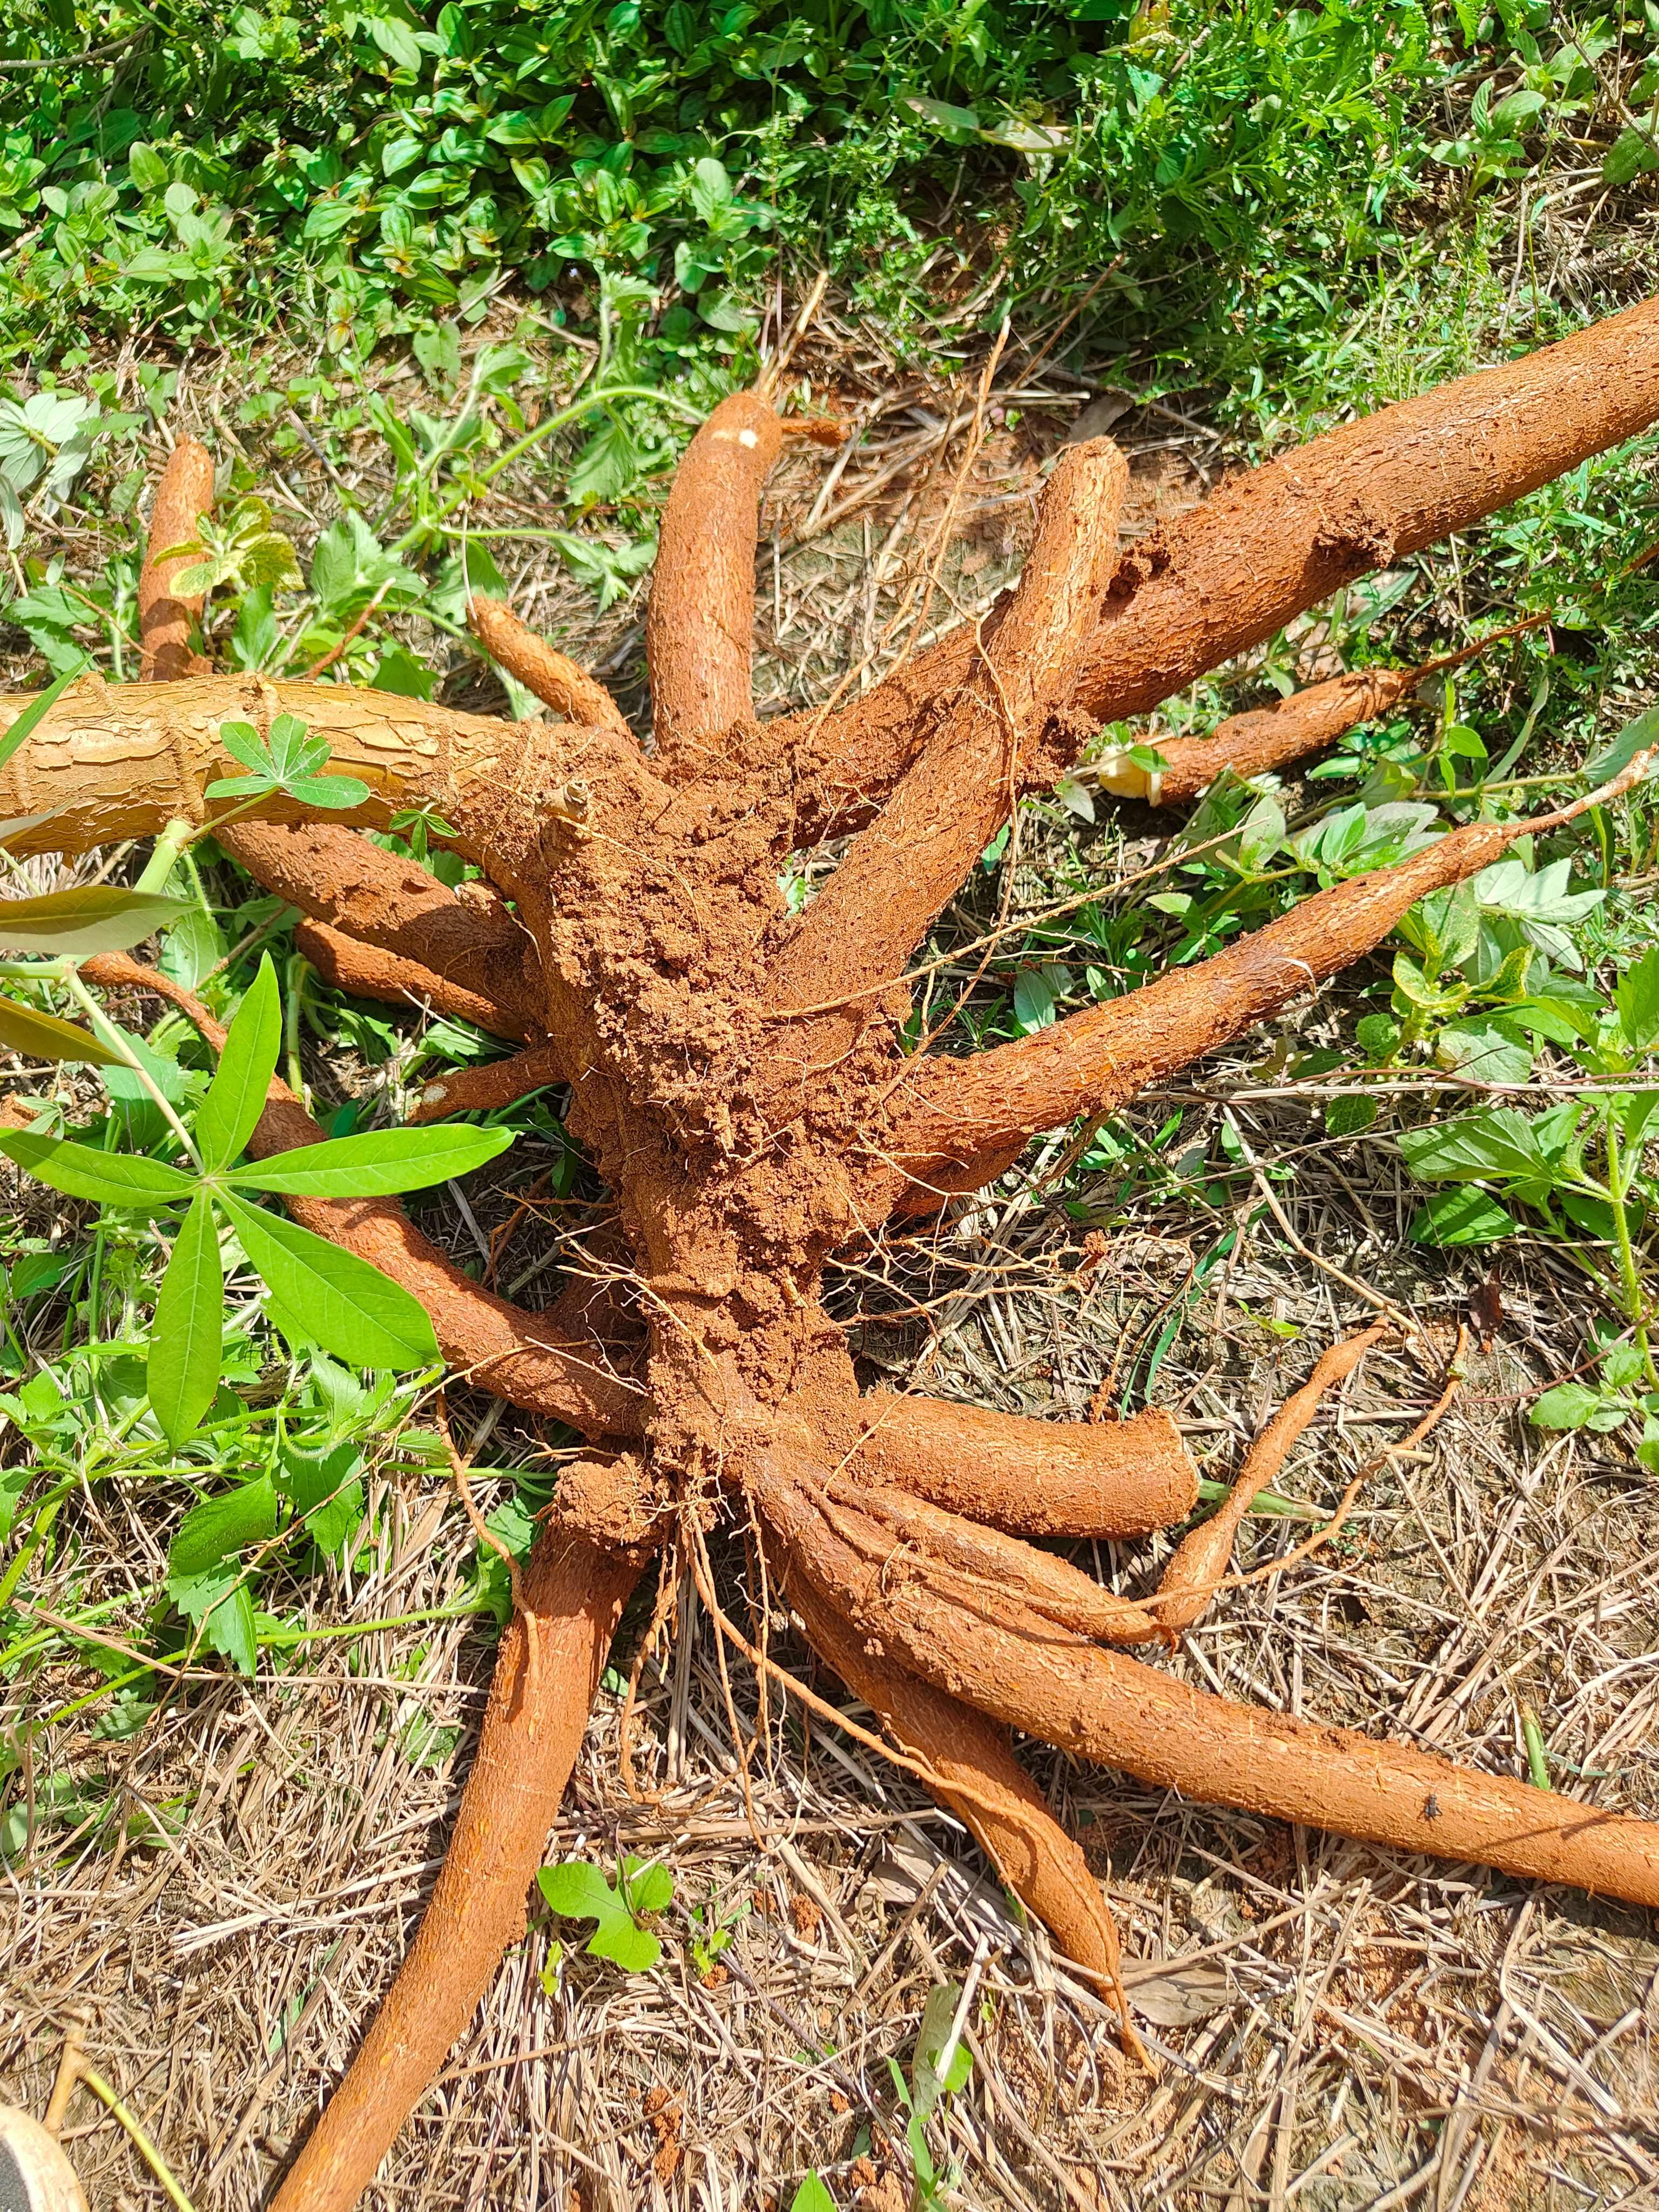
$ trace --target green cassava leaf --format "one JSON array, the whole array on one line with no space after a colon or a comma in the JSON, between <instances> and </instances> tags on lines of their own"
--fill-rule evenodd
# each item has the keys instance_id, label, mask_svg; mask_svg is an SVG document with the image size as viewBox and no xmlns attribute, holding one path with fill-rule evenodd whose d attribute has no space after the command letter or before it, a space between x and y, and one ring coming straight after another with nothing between
<instances>
[{"instance_id":1,"label":"green cassava leaf","mask_svg":"<svg viewBox=\"0 0 1659 2212\"><path fill-rule=\"evenodd\" d=\"M355 1365L403 1370L425 1365L439 1358L437 1341L425 1310L407 1291L366 1261L278 1215L264 1211L222 1187L217 1199L236 1231L248 1260L271 1289L283 1316L326 1351Z\"/></svg>"},{"instance_id":2,"label":"green cassava leaf","mask_svg":"<svg viewBox=\"0 0 1659 2212\"><path fill-rule=\"evenodd\" d=\"M197 1428L215 1398L222 1358L223 1279L216 1224L209 1198L198 1191L182 1224L158 1295L150 1339L147 1373L149 1400L170 1445L179 1450Z\"/></svg>"},{"instance_id":3,"label":"green cassava leaf","mask_svg":"<svg viewBox=\"0 0 1659 2212\"><path fill-rule=\"evenodd\" d=\"M282 1045L282 1015L275 970L268 952L262 958L258 971L230 1024L216 1072L198 1110L195 1133L204 1165L210 1172L228 1168L243 1152L262 1113Z\"/></svg>"},{"instance_id":4,"label":"green cassava leaf","mask_svg":"<svg viewBox=\"0 0 1659 2212\"><path fill-rule=\"evenodd\" d=\"M93 1034L60 1018L0 997L0 1046L27 1059L60 1063L80 1061L105 1066L125 1065L119 1053Z\"/></svg>"},{"instance_id":5,"label":"green cassava leaf","mask_svg":"<svg viewBox=\"0 0 1659 2212\"><path fill-rule=\"evenodd\" d=\"M80 956L124 950L142 942L185 911L182 901L108 885L89 885L23 899L0 901L0 946L17 951Z\"/></svg>"},{"instance_id":6,"label":"green cassava leaf","mask_svg":"<svg viewBox=\"0 0 1659 2212\"><path fill-rule=\"evenodd\" d=\"M141 1156L105 1152L75 1142L29 1133L0 1133L0 1151L30 1175L71 1197L149 1213L190 1201L198 1187L196 1178L165 1164Z\"/></svg>"},{"instance_id":7,"label":"green cassava leaf","mask_svg":"<svg viewBox=\"0 0 1659 2212\"><path fill-rule=\"evenodd\" d=\"M388 1194L427 1188L464 1174L500 1154L513 1143L514 1133L507 1129L459 1125L428 1128L401 1128L366 1133L303 1147L236 1169L227 1179L235 1188L288 1194L347 1198Z\"/></svg>"}]
</instances>

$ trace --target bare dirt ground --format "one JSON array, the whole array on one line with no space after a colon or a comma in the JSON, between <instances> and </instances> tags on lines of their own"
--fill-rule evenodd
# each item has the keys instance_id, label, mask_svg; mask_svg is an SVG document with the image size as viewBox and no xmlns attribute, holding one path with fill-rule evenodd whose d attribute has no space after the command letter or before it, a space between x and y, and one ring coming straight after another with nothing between
<instances>
[{"instance_id":1,"label":"bare dirt ground","mask_svg":"<svg viewBox=\"0 0 1659 2212\"><path fill-rule=\"evenodd\" d=\"M659 1968L634 1977L577 1954L568 1923L532 1927L368 2200L380 2212L465 2208L784 2212L810 2166L843 2208L904 2212L911 2190L890 2060L908 2072L929 1990L956 1983L975 2071L933 2126L943 2202L981 2208L1305 2207L1312 2212L1659 2204L1659 1941L1642 1912L1187 1805L1044 1751L1036 1768L1115 1905L1156 2081L1125 2067L1098 2003L1012 1909L969 1837L905 1776L731 1669L689 1590L634 1728L635 1799L617 1780L621 1679L611 1677L548 1856L660 1856L677 1885ZM204 1668L130 1741L55 1729L52 1770L104 1773L130 1810L124 1833L24 1854L5 1869L0 2094L39 2111L71 2014L203 2212L254 2207L317 2108L389 1979L438 1863L489 1674L487 1640L466 1620L310 1645L302 1665L249 1682ZM867 1375L1064 1420L1146 1398L1175 1411L1205 1473L1220 1478L1325 1346L1383 1310L1412 1316L1416 1338L1373 1353L1299 1446L1279 1486L1322 1517L1352 1477L1422 1417L1488 1261L1426 1255L1405 1238L1414 1201L1385 1133L1333 1140L1315 1103L1280 1096L1261 1037L1129 1117L1147 1140L1180 1109L1179 1171L1071 1178L1061 1205L1054 1143L988 1201L862 1261ZM1558 1255L1520 1242L1504 1248L1500 1323L1422 1450L1378 1465L1344 1534L1302 1567L1231 1594L1166 1663L1213 1688L1523 1774L1522 1707L1535 1711L1560 1789L1659 1814L1654 1486L1616 1439L1529 1428L1525 1396L1579 1358L1582 1288ZM791 461L773 488L763 550L761 709L823 696L850 667L882 665L884 627L931 559L929 532L951 491L964 396L903 374L852 335L837 350L839 404L868 410L868 443L832 483L821 461ZM961 493L964 544L941 574L936 625L982 605L1020 556L1041 456L1093 398L1038 367ZM374 1544L307 1594L319 1626L441 1608L471 1578L473 1540L444 1485L388 1475ZM533 1272L547 1292L592 1209L517 1209L504 1194L424 1206L422 1224L514 1286ZM1200 494L1224 457L1218 436L1139 408L1110 424L1135 459L1135 526ZM88 1496L77 1571L87 1598L159 1578L168 1528L131 1486ZM514 586L520 614L615 677L637 668L643 593L596 623L577 587L531 562ZM97 2208L163 2202L121 2132L83 2098L65 2137ZM545 1463L550 1441L497 1402L450 1394L481 1469ZM1102 884L1155 850L1152 817L1102 812L1077 849ZM1050 896L1073 833L1057 810L1030 825L1015 898ZM1097 1547L1112 1588L1145 1589L1170 1545ZM1237 1565L1281 1554L1308 1523L1249 1522ZM317 1060L307 1070L322 1097L398 1078ZM648 1588L618 1645L623 1669L649 1614ZM740 1609L749 1567L730 1549L726 1598ZM810 1664L780 1621L773 1656ZM730 1934L702 1970L692 1942Z\"/></svg>"}]
</instances>

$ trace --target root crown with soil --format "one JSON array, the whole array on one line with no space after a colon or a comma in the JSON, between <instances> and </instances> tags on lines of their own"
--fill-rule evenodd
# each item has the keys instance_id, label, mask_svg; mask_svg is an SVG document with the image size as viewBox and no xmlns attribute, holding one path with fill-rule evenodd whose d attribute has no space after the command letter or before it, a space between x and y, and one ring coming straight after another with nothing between
<instances>
[{"instance_id":1,"label":"root crown with soil","mask_svg":"<svg viewBox=\"0 0 1659 2212\"><path fill-rule=\"evenodd\" d=\"M466 2021L522 1913L622 1601L659 1541L696 1566L708 1526L728 1505L751 1527L812 1644L875 1711L904 1757L974 1828L1009 1883L1109 1994L1119 1984L1106 1904L1009 1748L1011 1726L1194 1796L1652 1903L1659 1900L1659 1829L1401 1747L1208 1698L1111 1644L1165 1644L1199 1615L1224 1574L1236 1514L1188 1539L1159 1592L1122 1601L1025 1536L1141 1534L1190 1511L1194 1474L1167 1415L1088 1430L860 1391L842 1332L820 1302L824 1264L900 1210L923 1213L1006 1170L1033 1133L1104 1110L1242 1032L1376 946L1418 896L1471 876L1534 823L1464 828L1395 866L1329 890L1211 960L1012 1045L963 1060L908 1053L907 962L1023 792L1053 782L1105 718L1146 708L1376 563L1461 527L1659 418L1659 305L1650 301L1535 355L1380 413L1228 484L1174 529L1117 556L1122 459L1103 440L1066 454L1044 492L1035 553L1012 594L838 714L756 724L749 687L757 500L788 426L754 392L724 401L694 442L668 501L647 636L657 727L648 755L604 689L488 600L474 614L487 649L565 718L514 726L375 693L201 673L167 559L145 568L145 686L77 685L0 772L0 816L56 811L36 846L78 851L204 816L205 783L224 770L221 723L298 714L372 793L356 817L316 822L280 800L225 834L241 866L303 911L310 957L354 992L456 1010L525 1048L520 1057L430 1084L418 1118L504 1103L557 1079L569 1086L568 1126L616 1197L615 1279L637 1286L633 1304L578 1281L544 1314L489 1295L425 1243L392 1200L289 1201L308 1226L371 1258L427 1304L447 1357L476 1384L581 1431L590 1453L560 1486L525 1579L443 1875L385 2006L276 2196L277 2212L348 2212ZM1239 763L1287 763L1399 692L1353 683L1225 740ZM360 836L410 804L437 811L489 887L461 897ZM157 556L190 540L213 492L205 454L181 440L155 502ZM1337 1348L1270 1429L1242 1477L1246 1500L1369 1339ZM802 916L785 910L778 873L792 848L840 829L858 834ZM172 1000L218 1045L217 1025L186 990L125 956L104 956L87 975ZM253 1146L264 1152L315 1140L304 1106L275 1085ZM1164 800L1208 779L1185 763Z\"/></svg>"}]
</instances>

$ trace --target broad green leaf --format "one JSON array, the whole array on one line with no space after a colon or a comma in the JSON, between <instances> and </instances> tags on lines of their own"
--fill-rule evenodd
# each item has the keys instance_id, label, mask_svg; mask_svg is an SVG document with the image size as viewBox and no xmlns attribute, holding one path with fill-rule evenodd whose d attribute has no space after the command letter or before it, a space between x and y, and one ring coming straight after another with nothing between
<instances>
[{"instance_id":1,"label":"broad green leaf","mask_svg":"<svg viewBox=\"0 0 1659 2212\"><path fill-rule=\"evenodd\" d=\"M92 665L83 655L76 665L68 669L15 717L0 738L0 768L10 760L71 684Z\"/></svg>"},{"instance_id":2,"label":"broad green leaf","mask_svg":"<svg viewBox=\"0 0 1659 2212\"><path fill-rule=\"evenodd\" d=\"M277 1486L302 1516L307 1532L320 1550L331 1556L344 1545L362 1519L365 1493L358 1474L364 1462L356 1444L346 1441L326 1453L309 1452L289 1442L279 1452Z\"/></svg>"},{"instance_id":3,"label":"broad green leaf","mask_svg":"<svg viewBox=\"0 0 1659 2212\"><path fill-rule=\"evenodd\" d=\"M1436 1194L1412 1220L1409 1232L1416 1243L1448 1247L1480 1244L1498 1241L1513 1232L1519 1226L1514 1218L1490 1195L1476 1188L1463 1188Z\"/></svg>"},{"instance_id":4,"label":"broad green leaf","mask_svg":"<svg viewBox=\"0 0 1659 2212\"><path fill-rule=\"evenodd\" d=\"M1527 1079L1533 1064L1533 1052L1517 1023L1500 1018L1490 1018L1447 1026L1435 1041L1435 1057L1437 1064L1475 1082L1498 1085L1521 1084Z\"/></svg>"},{"instance_id":5,"label":"broad green leaf","mask_svg":"<svg viewBox=\"0 0 1659 2212\"><path fill-rule=\"evenodd\" d=\"M835 2200L816 2170L809 2170L799 2185L791 2200L789 2212L836 2212Z\"/></svg>"},{"instance_id":6,"label":"broad green leaf","mask_svg":"<svg viewBox=\"0 0 1659 2212\"><path fill-rule=\"evenodd\" d=\"M960 143L976 134L981 127L977 112L921 94L902 94L897 104L942 136Z\"/></svg>"},{"instance_id":7,"label":"broad green leaf","mask_svg":"<svg viewBox=\"0 0 1659 2212\"><path fill-rule=\"evenodd\" d=\"M199 908L191 908L166 933L158 963L161 972L193 991L223 958L228 950L224 937L213 916Z\"/></svg>"},{"instance_id":8,"label":"broad green leaf","mask_svg":"<svg viewBox=\"0 0 1659 2212\"><path fill-rule=\"evenodd\" d=\"M79 956L125 950L143 941L185 911L182 901L108 885L92 885L23 899L0 901L0 945L12 951Z\"/></svg>"},{"instance_id":9,"label":"broad green leaf","mask_svg":"<svg viewBox=\"0 0 1659 2212\"><path fill-rule=\"evenodd\" d=\"M585 1861L574 1860L540 1870L538 1881L548 1906L562 1917L596 1920L597 1929L584 1948L589 1955L608 1959L630 1972L644 1972L655 1966L661 1956L661 1942L648 1931L640 1927L619 1889L607 1881L599 1869ZM625 1871L639 1865L638 1861L626 1860ZM672 1898L672 1876L667 1889Z\"/></svg>"},{"instance_id":10,"label":"broad green leaf","mask_svg":"<svg viewBox=\"0 0 1659 2212\"><path fill-rule=\"evenodd\" d=\"M106 1152L77 1143L31 1133L0 1133L0 1151L30 1175L71 1197L149 1213L190 1201L198 1188L197 1179L167 1164L141 1156Z\"/></svg>"},{"instance_id":11,"label":"broad green leaf","mask_svg":"<svg viewBox=\"0 0 1659 2212\"><path fill-rule=\"evenodd\" d=\"M213 1172L227 1168L241 1155L264 1109L282 1045L282 1014L275 969L267 952L228 1029L217 1070L198 1110L195 1134L205 1168Z\"/></svg>"},{"instance_id":12,"label":"broad green leaf","mask_svg":"<svg viewBox=\"0 0 1659 2212\"><path fill-rule=\"evenodd\" d=\"M169 1443L177 1451L193 1433L213 1401L218 1383L222 1349L223 1280L215 1218L209 1199L200 1192L192 1201L179 1234L157 1297L148 1358L148 1385L150 1401Z\"/></svg>"},{"instance_id":13,"label":"broad green leaf","mask_svg":"<svg viewBox=\"0 0 1659 2212\"><path fill-rule=\"evenodd\" d=\"M1594 1387L1577 1382L1566 1382L1544 1393L1534 1404L1529 1417L1534 1425L1556 1430L1574 1430L1585 1426L1603 1407L1602 1394Z\"/></svg>"},{"instance_id":14,"label":"broad green leaf","mask_svg":"<svg viewBox=\"0 0 1659 2212\"><path fill-rule=\"evenodd\" d=\"M1659 1040L1659 949L1655 949L1616 978L1615 1003L1624 1042L1633 1054L1647 1054Z\"/></svg>"},{"instance_id":15,"label":"broad green leaf","mask_svg":"<svg viewBox=\"0 0 1659 2212\"><path fill-rule=\"evenodd\" d=\"M383 1195L427 1188L466 1173L507 1149L515 1133L501 1128L455 1125L428 1128L400 1128L349 1136L300 1148L233 1170L227 1180L235 1188L287 1194L334 1198L355 1198Z\"/></svg>"},{"instance_id":16,"label":"broad green leaf","mask_svg":"<svg viewBox=\"0 0 1659 2212\"><path fill-rule=\"evenodd\" d=\"M1413 1173L1424 1180L1481 1179L1491 1177L1528 1178L1538 1176L1548 1164L1526 1115L1513 1107L1498 1107L1401 1135L1401 1149Z\"/></svg>"},{"instance_id":17,"label":"broad green leaf","mask_svg":"<svg viewBox=\"0 0 1659 2212\"><path fill-rule=\"evenodd\" d=\"M232 1191L221 1188L219 1200L235 1229L249 1261L270 1286L284 1312L302 1321L306 1334L325 1350L355 1365L400 1370L427 1365L440 1356L437 1341L426 1310L409 1292L368 1262L279 1216L253 1206Z\"/></svg>"},{"instance_id":18,"label":"broad green leaf","mask_svg":"<svg viewBox=\"0 0 1659 2212\"><path fill-rule=\"evenodd\" d=\"M1625 128L1603 158L1601 173L1603 183L1616 188L1628 184L1644 172L1659 167L1659 143L1648 132L1632 125Z\"/></svg>"},{"instance_id":19,"label":"broad green leaf","mask_svg":"<svg viewBox=\"0 0 1659 2212\"><path fill-rule=\"evenodd\" d=\"M270 1475L263 1476L194 1507L184 1516L168 1552L169 1579L193 1579L208 1574L251 1543L261 1541L275 1534L278 1500Z\"/></svg>"},{"instance_id":20,"label":"broad green leaf","mask_svg":"<svg viewBox=\"0 0 1659 2212\"><path fill-rule=\"evenodd\" d=\"M1358 1133L1372 1126L1379 1113L1379 1103L1376 1099L1361 1097L1346 1097L1332 1100L1325 1109L1324 1121L1328 1133L1334 1137L1346 1137Z\"/></svg>"},{"instance_id":21,"label":"broad green leaf","mask_svg":"<svg viewBox=\"0 0 1659 2212\"><path fill-rule=\"evenodd\" d=\"M120 1054L89 1032L60 1018L0 997L0 1046L27 1059L60 1063L80 1061L100 1066L124 1066Z\"/></svg>"}]
</instances>

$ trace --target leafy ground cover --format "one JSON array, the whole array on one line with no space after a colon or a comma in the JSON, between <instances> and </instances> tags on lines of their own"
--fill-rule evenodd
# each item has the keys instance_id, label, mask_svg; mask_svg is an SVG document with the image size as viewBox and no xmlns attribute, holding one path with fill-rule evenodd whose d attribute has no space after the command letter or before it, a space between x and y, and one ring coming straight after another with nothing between
<instances>
[{"instance_id":1,"label":"leafy ground cover","mask_svg":"<svg viewBox=\"0 0 1659 2212\"><path fill-rule=\"evenodd\" d=\"M190 420L217 450L230 494L199 548L209 629L222 665L276 674L325 666L417 696L499 697L501 680L461 635L468 586L538 597L550 629L627 671L635 661L658 483L690 428L775 351L813 268L835 283L793 371L817 404L866 424L829 531L811 530L823 472L780 497L778 687L892 651L912 580L889 556L926 535L961 451L968 390L1006 313L1012 337L970 495L984 562L950 581L965 608L1016 559L1034 472L1084 410L1121 404L1149 507L1190 497L1218 465L1351 407L1366 407L1573 325L1650 287L1659 142L1653 9L1328 7L20 10L5 33L11 63L108 47L80 65L2 73L0 525L16 680L133 672L144 459L169 416ZM1206 1085L1081 1133L1041 1164L1079 1240L1104 1231L1140 1254L1085 1325L1043 1330L1054 1293L1018 1229L981 1221L973 1252L884 1251L893 1321L865 1349L896 1380L921 1360L1033 1387L1006 1337L1054 1364L1059 1401L1184 1400L1225 1440L1238 1409L1208 1395L1202 1340L1231 1306L1241 1371L1317 1340L1321 1271L1287 1246L1269 1263L1278 1204L1321 1254L1387 1296L1524 1310L1534 1340L1486 1382L1529 1483L1539 1449L1576 1437L1632 1546L1642 1541L1659 1392L1650 1341L1654 819L1645 799L1413 916L1389 959L1268 1054ZM385 1756L430 1816L468 1717L456 1650L474 1617L501 1619L507 1569L457 1511L422 1584L406 1573L411 1500L447 1463L420 1371L368 1378L283 1334L253 1255L228 1246L223 1358L204 1427L175 1445L146 1364L168 1250L151 1224L118 1209L93 1217L22 1187L7 1251L1 1667L10 1686L3 1846L14 1864L91 1886L205 1822L200 1779L171 1747L190 1706L228 1729L221 1672L292 1683L281 1695L305 1751L304 1678L392 1683L377 1734L355 1738L352 1788ZM1652 572L1638 565L1656 533L1652 442L1587 465L1455 548L1413 558L1163 710L1119 748L1210 726L1339 664L1419 660L1530 612L1548 623L1448 676L1311 776L1218 788L1176 834L1110 817L1088 769L988 855L932 952L972 1035L1012 1036L1481 812L1568 794L1563 763L1607 758L1659 692ZM246 1006L266 954L282 986L281 1053L345 1138L493 1046L457 1023L406 1019L333 992L295 953L277 906L210 848L178 867L167 968L227 1014ZM686 1748L691 1712L725 1728L706 1652L660 1683L657 1780L726 1790L715 1889L629 1893L660 1832L576 1820L554 1888L643 1960L659 1910L672 1960L759 1974L787 1911L752 1911L728 1778ZM502 1118L519 1134L498 1172L428 1215L504 1287L552 1283L600 1196L563 1136L556 1093ZM193 1129L206 1109L209 1061L183 1024L107 1006L124 1055L99 1078L15 1081L51 1131L113 1156L176 1154L159 1098ZM981 2048L1011 2051L1027 2021L1064 2044L1087 2005L981 1978L963 1996L985 1928L968 1889L873 2044L914 2079L960 2004ZM817 2021L783 2135L730 2150L730 2171L823 2169L833 2203L890 2170L866 2121L836 2130L838 2070L863 2079L867 2026ZM1307 1987L1253 1949L1252 1881L1310 1916L1270 1848L1221 1895L1184 1856L1191 1831L1139 1867L1138 1934L1175 1948L1159 1881L1185 1882L1177 1936L1243 1945L1248 1986L1293 2024ZM886 2098L918 2186L1038 2188L952 2091ZM1583 1677L1523 1673L1484 1722L1515 1757L1595 1766ZM508 1425L473 1436L490 1535L522 1554L559 1440ZM659 2002L542 1931L545 2039ZM1436 2147L1372 2102L1351 2164L1368 2202ZM1424 1635L1426 1582L1352 1625L1356 1680ZM1548 2030L1595 2071L1599 2012L1551 1952ZM827 1892L851 1933L839 2003L886 1941L843 1859ZM1261 2175L1252 2136L1205 2114L1190 2181ZM267 1990L285 2036L324 1987L345 1923L320 1934L304 1972ZM205 2174L235 2130L155 2091ZM1262 2142L1313 2157L1296 2105L1258 2105ZM1380 1906L1382 1953L1421 1937L1403 1889ZM441 823L400 824L398 842L452 878ZM1164 1994L1195 2065L1217 2014ZM476 2063L519 2049L510 1990ZM930 1878L879 1861L901 1918ZM73 1012L51 988L13 978L9 997ZM273 2060L258 2041L228 2061L228 2084ZM1638 2110L1640 2070L1595 2076Z\"/></svg>"}]
</instances>

